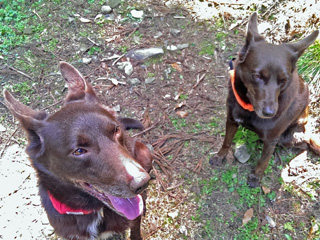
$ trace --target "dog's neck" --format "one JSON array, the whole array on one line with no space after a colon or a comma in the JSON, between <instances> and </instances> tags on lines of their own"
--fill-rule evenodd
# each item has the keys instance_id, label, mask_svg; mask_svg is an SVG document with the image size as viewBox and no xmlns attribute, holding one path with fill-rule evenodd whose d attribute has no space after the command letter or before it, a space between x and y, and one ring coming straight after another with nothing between
<instances>
[{"instance_id":1,"label":"dog's neck","mask_svg":"<svg viewBox=\"0 0 320 240\"><path fill-rule=\"evenodd\" d=\"M233 92L236 99L238 103L242 108L251 112L254 111L253 106L252 104L246 102L241 98L236 90L235 85L235 69L233 69L229 71L231 82Z\"/></svg>"},{"instance_id":2,"label":"dog's neck","mask_svg":"<svg viewBox=\"0 0 320 240\"><path fill-rule=\"evenodd\" d=\"M61 202L55 198L53 196L49 191L47 191L50 200L55 210L61 214L82 215L90 214L94 212L93 210L75 209L72 208Z\"/></svg>"}]
</instances>

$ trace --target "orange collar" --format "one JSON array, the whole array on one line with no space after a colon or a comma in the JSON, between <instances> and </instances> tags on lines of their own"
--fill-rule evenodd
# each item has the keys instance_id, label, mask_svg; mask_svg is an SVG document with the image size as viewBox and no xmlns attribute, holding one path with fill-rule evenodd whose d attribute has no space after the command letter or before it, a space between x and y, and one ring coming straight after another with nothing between
<instances>
[{"instance_id":1,"label":"orange collar","mask_svg":"<svg viewBox=\"0 0 320 240\"><path fill-rule=\"evenodd\" d=\"M250 112L254 111L253 105L249 103L244 102L238 94L235 88L235 70L233 69L234 70L230 70L229 72L231 80L231 84L232 86L233 92L237 101L240 106L246 110L250 111Z\"/></svg>"}]
</instances>

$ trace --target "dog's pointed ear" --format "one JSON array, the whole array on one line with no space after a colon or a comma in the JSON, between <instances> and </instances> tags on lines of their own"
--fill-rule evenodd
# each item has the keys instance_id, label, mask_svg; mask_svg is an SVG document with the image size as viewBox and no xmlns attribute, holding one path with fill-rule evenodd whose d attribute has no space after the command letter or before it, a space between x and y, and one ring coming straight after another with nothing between
<instances>
[{"instance_id":1,"label":"dog's pointed ear","mask_svg":"<svg viewBox=\"0 0 320 240\"><path fill-rule=\"evenodd\" d=\"M265 40L264 37L261 36L258 31L257 22L257 14L255 11L250 17L248 24L248 32L252 32L251 33L253 36L253 40L256 42L260 41L264 41Z\"/></svg>"},{"instance_id":2,"label":"dog's pointed ear","mask_svg":"<svg viewBox=\"0 0 320 240\"><path fill-rule=\"evenodd\" d=\"M315 41L319 34L319 30L317 30L305 38L301 40L299 42L291 43L284 44L293 50L297 54L297 58L295 59L298 59L309 46Z\"/></svg>"},{"instance_id":3,"label":"dog's pointed ear","mask_svg":"<svg viewBox=\"0 0 320 240\"><path fill-rule=\"evenodd\" d=\"M128 130L132 129L136 129L143 130L144 128L143 124L139 121L131 118L126 118L118 117L117 119L120 123L124 129Z\"/></svg>"},{"instance_id":4,"label":"dog's pointed ear","mask_svg":"<svg viewBox=\"0 0 320 240\"><path fill-rule=\"evenodd\" d=\"M68 86L68 94L65 100L66 103L74 101L84 100L86 101L97 102L98 100L95 93L93 88L90 83L87 82L79 71L71 65L65 62L61 61L59 64L60 71L62 75L66 81Z\"/></svg>"},{"instance_id":5,"label":"dog's pointed ear","mask_svg":"<svg viewBox=\"0 0 320 240\"><path fill-rule=\"evenodd\" d=\"M44 151L44 147L43 140L41 136L40 131L45 125L48 114L43 111L36 111L23 104L17 100L6 90L4 90L3 95L4 95L5 103L9 110L19 121L23 128L26 132L28 136L29 144L27 151L30 156L35 158L41 155Z\"/></svg>"},{"instance_id":6,"label":"dog's pointed ear","mask_svg":"<svg viewBox=\"0 0 320 240\"><path fill-rule=\"evenodd\" d=\"M246 42L245 44L238 53L239 62L241 63L241 62L245 61L246 58L248 53L253 46L255 45L255 42L264 41L264 38L258 33L257 22L257 14L255 13L253 13L250 17L248 24L248 27L246 37Z\"/></svg>"}]
</instances>

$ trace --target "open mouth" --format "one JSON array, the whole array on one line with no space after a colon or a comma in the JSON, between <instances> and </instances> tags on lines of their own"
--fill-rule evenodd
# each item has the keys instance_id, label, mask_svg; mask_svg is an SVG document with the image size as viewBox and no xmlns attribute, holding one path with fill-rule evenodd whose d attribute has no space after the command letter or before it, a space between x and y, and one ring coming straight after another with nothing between
<instances>
[{"instance_id":1,"label":"open mouth","mask_svg":"<svg viewBox=\"0 0 320 240\"><path fill-rule=\"evenodd\" d=\"M105 192L90 184L85 182L78 182L83 189L91 195L96 198L103 202L105 204L112 208L121 215L125 216L127 219L132 220L136 218L142 214L144 206L143 200L140 194L135 197L131 198L124 198L116 197L106 193Z\"/></svg>"}]
</instances>

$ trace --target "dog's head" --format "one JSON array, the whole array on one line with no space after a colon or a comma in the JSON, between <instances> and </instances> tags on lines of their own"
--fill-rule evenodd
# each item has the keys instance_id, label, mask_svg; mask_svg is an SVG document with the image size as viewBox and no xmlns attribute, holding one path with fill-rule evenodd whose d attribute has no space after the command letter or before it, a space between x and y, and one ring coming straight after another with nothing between
<instances>
[{"instance_id":1,"label":"dog's head","mask_svg":"<svg viewBox=\"0 0 320 240\"><path fill-rule=\"evenodd\" d=\"M139 141L126 135L125 128L138 128L142 127L141 123L132 119L118 118L114 112L102 105L97 97L93 88L74 67L64 62L60 62L60 70L68 85L68 94L61 109L52 115L40 111L36 111L24 105L14 98L7 90L3 91L7 107L20 122L28 136L28 144L27 151L34 166L40 165L49 173L55 177L72 184L100 200L129 219L133 219L142 213L143 206L142 199L139 194L147 187L150 177L148 173L151 169L151 154L147 147Z\"/></svg>"},{"instance_id":2,"label":"dog's head","mask_svg":"<svg viewBox=\"0 0 320 240\"><path fill-rule=\"evenodd\" d=\"M277 114L278 108L278 99L281 92L285 91L291 83L294 73L297 77L296 67L295 65L298 59L307 47L314 42L318 35L318 30L313 33L299 42L277 45L266 43L263 37L258 33L257 24L257 14L253 13L249 20L245 44L239 52L237 61L236 62L236 81L238 81L238 87L244 91L244 98L252 104L255 112L261 118L272 118Z\"/></svg>"}]
</instances>

